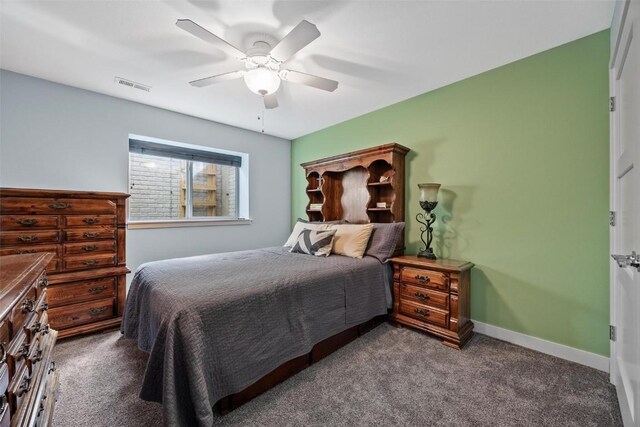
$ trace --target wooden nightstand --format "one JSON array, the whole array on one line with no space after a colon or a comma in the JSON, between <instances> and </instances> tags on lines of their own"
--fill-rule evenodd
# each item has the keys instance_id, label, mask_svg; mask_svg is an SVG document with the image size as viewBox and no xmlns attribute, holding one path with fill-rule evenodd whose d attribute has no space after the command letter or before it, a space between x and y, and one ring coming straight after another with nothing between
<instances>
[{"instance_id":1,"label":"wooden nightstand","mask_svg":"<svg viewBox=\"0 0 640 427\"><path fill-rule=\"evenodd\" d=\"M443 338L443 344L459 349L472 337L474 324L470 320L470 271L474 264L470 262L444 259L431 260L414 256L403 256L391 258L394 269L394 297L393 310L389 320L396 326L405 325L428 332Z\"/></svg>"}]
</instances>

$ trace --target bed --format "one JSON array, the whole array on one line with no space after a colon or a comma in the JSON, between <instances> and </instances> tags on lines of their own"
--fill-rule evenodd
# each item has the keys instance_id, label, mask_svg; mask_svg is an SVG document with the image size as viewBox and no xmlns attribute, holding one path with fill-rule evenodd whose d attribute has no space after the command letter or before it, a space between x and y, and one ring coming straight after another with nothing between
<instances>
[{"instance_id":1,"label":"bed","mask_svg":"<svg viewBox=\"0 0 640 427\"><path fill-rule=\"evenodd\" d=\"M242 390L285 362L309 352L315 344L346 329L386 313L391 301L390 290L392 278L389 266L372 257L355 259L343 256L317 257L289 252L289 248L275 247L255 250L209 255L147 263L138 269L130 289L121 331L126 337L136 339L140 348L150 354L140 394L143 399L163 403L165 422L170 425L193 425L210 426L213 422L213 408L219 399Z\"/></svg>"},{"instance_id":2,"label":"bed","mask_svg":"<svg viewBox=\"0 0 640 427\"><path fill-rule=\"evenodd\" d=\"M162 403L166 425L210 426L213 422L215 406L223 413L241 404L339 348L363 333L391 307L392 270L385 260L404 250L404 157L408 149L397 144L388 144L304 164L309 202L307 211L310 220L322 224L350 221L343 229L359 224L371 224L370 239L363 258L336 255L318 256L289 252L297 247L293 245L160 261L144 264L137 270L127 297L121 330L127 338L136 339L140 349L150 354L140 393L142 399ZM290 240L299 237L294 228ZM321 210L311 208L320 204Z\"/></svg>"}]
</instances>

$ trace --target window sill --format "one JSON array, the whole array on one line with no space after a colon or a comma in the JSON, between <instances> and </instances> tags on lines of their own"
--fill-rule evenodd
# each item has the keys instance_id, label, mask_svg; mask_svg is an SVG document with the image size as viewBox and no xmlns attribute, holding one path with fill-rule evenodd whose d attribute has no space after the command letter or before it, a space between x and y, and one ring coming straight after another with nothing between
<instances>
[{"instance_id":1,"label":"window sill","mask_svg":"<svg viewBox=\"0 0 640 427\"><path fill-rule=\"evenodd\" d=\"M173 220L137 221L132 221L128 223L128 229L142 229L165 228L197 227L208 226L218 226L241 225L248 225L252 223L251 219L238 218L240 219L221 219L213 220L209 219Z\"/></svg>"}]
</instances>

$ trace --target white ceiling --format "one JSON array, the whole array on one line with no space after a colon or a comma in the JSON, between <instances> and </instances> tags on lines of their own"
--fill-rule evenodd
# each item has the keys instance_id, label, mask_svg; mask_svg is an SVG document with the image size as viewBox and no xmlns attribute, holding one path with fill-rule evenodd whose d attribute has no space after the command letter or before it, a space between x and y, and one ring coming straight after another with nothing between
<instances>
[{"instance_id":1,"label":"white ceiling","mask_svg":"<svg viewBox=\"0 0 640 427\"><path fill-rule=\"evenodd\" d=\"M176 27L174 22L181 17L190 19L244 50L262 33L280 39L303 18L316 24L322 35L285 64L289 68L337 80L341 83L333 94L286 81L278 92L280 108L265 111L264 133L292 139L610 27L614 4L613 0L463 1L196 1L192 0L154 1L101 0L87 1L1 1L1 49L0 66L4 69L252 130L261 131L262 100L247 89L242 79L203 88L190 87L188 81L241 68L242 63ZM148 93L114 84L115 75L152 86L152 91Z\"/></svg>"}]
</instances>

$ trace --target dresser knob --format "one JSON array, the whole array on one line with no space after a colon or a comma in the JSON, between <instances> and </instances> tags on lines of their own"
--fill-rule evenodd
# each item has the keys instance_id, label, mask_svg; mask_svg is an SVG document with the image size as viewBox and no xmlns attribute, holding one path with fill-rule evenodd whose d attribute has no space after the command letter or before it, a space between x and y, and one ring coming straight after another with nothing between
<instances>
[{"instance_id":1,"label":"dresser knob","mask_svg":"<svg viewBox=\"0 0 640 427\"><path fill-rule=\"evenodd\" d=\"M88 290L89 293L94 294L98 294L102 292L108 288L105 286L96 286L98 287L93 287Z\"/></svg>"},{"instance_id":2,"label":"dresser knob","mask_svg":"<svg viewBox=\"0 0 640 427\"><path fill-rule=\"evenodd\" d=\"M99 219L97 218L84 218L82 221L87 224L90 225L95 224L99 222Z\"/></svg>"},{"instance_id":3,"label":"dresser knob","mask_svg":"<svg viewBox=\"0 0 640 427\"><path fill-rule=\"evenodd\" d=\"M43 312L48 310L48 303L44 302L43 302L40 307L40 311Z\"/></svg>"},{"instance_id":4,"label":"dresser knob","mask_svg":"<svg viewBox=\"0 0 640 427\"><path fill-rule=\"evenodd\" d=\"M40 288L46 288L48 285L48 279L45 277L44 277L39 280L39 284Z\"/></svg>"},{"instance_id":5,"label":"dresser knob","mask_svg":"<svg viewBox=\"0 0 640 427\"><path fill-rule=\"evenodd\" d=\"M25 235L21 235L23 236L18 236L17 239L18 240L22 242L31 242L37 240L37 235L30 235L32 236Z\"/></svg>"},{"instance_id":6,"label":"dresser knob","mask_svg":"<svg viewBox=\"0 0 640 427\"><path fill-rule=\"evenodd\" d=\"M416 292L414 295L420 299L423 300L427 300L431 298L429 296L419 292Z\"/></svg>"},{"instance_id":7,"label":"dresser knob","mask_svg":"<svg viewBox=\"0 0 640 427\"><path fill-rule=\"evenodd\" d=\"M57 202L55 203L49 204L49 206L51 209L60 210L67 209L71 207L72 205L69 203Z\"/></svg>"},{"instance_id":8,"label":"dresser knob","mask_svg":"<svg viewBox=\"0 0 640 427\"><path fill-rule=\"evenodd\" d=\"M31 390L31 379L28 377L23 377L23 378L19 386L18 395L19 397L23 395Z\"/></svg>"},{"instance_id":9,"label":"dresser knob","mask_svg":"<svg viewBox=\"0 0 640 427\"><path fill-rule=\"evenodd\" d=\"M429 312L428 310L424 310L417 308L416 307L415 312L416 314L422 317L427 317L429 316Z\"/></svg>"},{"instance_id":10,"label":"dresser knob","mask_svg":"<svg viewBox=\"0 0 640 427\"><path fill-rule=\"evenodd\" d=\"M93 232L86 232L82 235L86 238L94 238L99 237L99 233Z\"/></svg>"},{"instance_id":11,"label":"dresser knob","mask_svg":"<svg viewBox=\"0 0 640 427\"><path fill-rule=\"evenodd\" d=\"M26 219L22 218L16 220L17 223L24 226L32 226L37 224L38 222L38 220L34 219Z\"/></svg>"},{"instance_id":12,"label":"dresser knob","mask_svg":"<svg viewBox=\"0 0 640 427\"><path fill-rule=\"evenodd\" d=\"M430 278L425 276L420 275L416 275L415 278L417 280L418 280L423 283L428 283L430 282Z\"/></svg>"},{"instance_id":13,"label":"dresser knob","mask_svg":"<svg viewBox=\"0 0 640 427\"><path fill-rule=\"evenodd\" d=\"M22 303L22 304L21 308L23 312L29 313L34 311L34 302L32 299L28 298Z\"/></svg>"},{"instance_id":14,"label":"dresser knob","mask_svg":"<svg viewBox=\"0 0 640 427\"><path fill-rule=\"evenodd\" d=\"M96 245L85 245L87 246L83 246L82 249L87 252L91 252L97 250L98 248L98 246Z\"/></svg>"},{"instance_id":15,"label":"dresser knob","mask_svg":"<svg viewBox=\"0 0 640 427\"><path fill-rule=\"evenodd\" d=\"M85 260L87 261L83 261L83 265L84 264L88 266L92 266L97 264L99 262L95 260Z\"/></svg>"},{"instance_id":16,"label":"dresser knob","mask_svg":"<svg viewBox=\"0 0 640 427\"><path fill-rule=\"evenodd\" d=\"M88 310L89 314L94 315L102 313L106 311L107 311L108 308L106 307L101 307L97 308L91 308Z\"/></svg>"}]
</instances>

